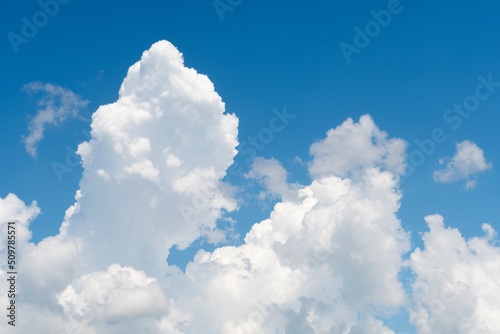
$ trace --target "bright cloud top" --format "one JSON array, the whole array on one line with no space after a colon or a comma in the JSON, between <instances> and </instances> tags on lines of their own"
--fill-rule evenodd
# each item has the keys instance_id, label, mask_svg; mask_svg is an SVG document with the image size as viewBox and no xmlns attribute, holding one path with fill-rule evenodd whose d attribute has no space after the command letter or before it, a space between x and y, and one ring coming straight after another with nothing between
<instances>
[{"instance_id":1,"label":"bright cloud top","mask_svg":"<svg viewBox=\"0 0 500 334\"><path fill-rule=\"evenodd\" d=\"M464 141L456 143L456 151L454 156L450 158L448 157L440 159L439 163L442 165L446 164L445 168L434 171L434 178L436 182L445 183L449 183L460 180L466 180L465 187L467 190L475 188L477 184L477 178L479 173L488 170L492 168L492 164L486 161L483 150L474 143L465 139Z\"/></svg>"},{"instance_id":2,"label":"bright cloud top","mask_svg":"<svg viewBox=\"0 0 500 334\"><path fill-rule=\"evenodd\" d=\"M405 165L407 143L403 140L396 138L389 139L387 133L379 129L369 115L365 115L360 118L359 123L354 123L352 119L350 118L336 128L328 131L326 138L312 145L310 149L310 154L314 157L309 169L313 175L335 175L344 177L373 166L379 166L396 173L400 174L404 173Z\"/></svg>"},{"instance_id":3,"label":"bright cloud top","mask_svg":"<svg viewBox=\"0 0 500 334\"><path fill-rule=\"evenodd\" d=\"M399 176L405 169L406 142L382 132L368 114L356 121L350 119L326 133L326 137L311 146L309 166L312 179L309 185L289 184L288 173L278 160L257 158L247 176L260 182L265 188L263 195L276 194L282 197L268 218L254 224L240 245L218 247L212 252L200 250L183 271L167 263L170 247L185 248L201 237L214 243L224 242L225 232L217 224L226 211L235 210L234 190L222 180L236 153L238 118L225 112L224 105L209 79L184 65L182 54L170 42L162 41L154 44L128 72L116 102L100 107L92 117L92 139L78 147L84 170L75 204L67 209L60 235L46 238L36 245L30 242L29 223L41 212L34 201L30 206L12 194L0 200L0 226L12 219L18 220L23 268L19 288L25 295L19 314L30 315L31 322L20 322L18 330L28 333L87 333L98 334L131 333L216 334L326 333L339 334L394 334L385 320L402 308L407 308L420 333L442 333L452 328L454 333L498 333L500 321L494 316L500 312L497 276L500 250L495 243L496 233L489 224L482 225L487 236L464 241L457 230L446 229L440 216L426 217L430 231L423 235L425 248L417 250L405 261L411 249L409 232L404 230L397 216L401 199ZM406 294L400 273L407 266L414 272L413 296ZM0 303L8 300L5 285L0 285ZM444 311L435 311L436 297L446 304ZM0 244L0 256L5 258L5 245ZM6 240L5 228L0 230L0 240ZM2 333L6 325L0 322Z\"/></svg>"},{"instance_id":4,"label":"bright cloud top","mask_svg":"<svg viewBox=\"0 0 500 334\"><path fill-rule=\"evenodd\" d=\"M236 202L231 198L229 187L221 181L236 154L238 118L233 114L225 113L225 106L209 78L184 65L183 55L168 41L160 41L144 52L140 61L130 67L121 87L118 100L114 103L102 106L93 114L91 128L92 139L79 145L77 153L81 156L84 171L77 203L80 212L68 219L68 235L79 239L86 251L86 264L97 269L117 263L156 274L162 273L166 268L170 248L175 245L183 249L202 236L214 243L224 241L225 233L217 228L217 221L225 211L235 210ZM113 249L109 249L109 234L116 239Z\"/></svg>"},{"instance_id":5,"label":"bright cloud top","mask_svg":"<svg viewBox=\"0 0 500 334\"><path fill-rule=\"evenodd\" d=\"M23 138L26 150L31 156L36 157L37 153L37 146L44 137L44 133L48 125L55 126L59 126L70 118L78 117L81 109L87 106L88 101L83 99L68 89L47 83L33 82L24 86L23 90L31 94L38 93L43 94L38 103L39 108L34 116L30 118L28 126L29 135Z\"/></svg>"}]
</instances>

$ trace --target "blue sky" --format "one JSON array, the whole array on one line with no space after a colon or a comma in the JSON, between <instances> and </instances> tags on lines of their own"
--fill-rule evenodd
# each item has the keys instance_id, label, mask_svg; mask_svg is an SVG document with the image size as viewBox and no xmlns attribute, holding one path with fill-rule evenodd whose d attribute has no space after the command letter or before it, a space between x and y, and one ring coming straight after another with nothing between
<instances>
[{"instance_id":1,"label":"blue sky","mask_svg":"<svg viewBox=\"0 0 500 334\"><path fill-rule=\"evenodd\" d=\"M83 171L81 166L74 167L59 180L52 167L54 162L64 163L68 149L75 151L79 143L87 140L92 116L99 106L115 102L122 82L130 66L141 58L141 54L159 40L168 40L183 53L186 66L208 76L226 105L226 111L239 117L238 138L241 143L268 126L274 116L273 109L285 110L296 116L258 155L277 159L289 173L289 181L306 185L312 182L307 165L310 145L324 138L328 130L336 127L350 117L356 121L364 114L370 114L378 127L392 138L401 138L409 143L408 154L418 149L414 141L430 139L435 128L443 129L447 139L437 144L435 150L401 185L401 207L397 215L404 229L411 232L412 249L422 246L421 233L428 231L424 216L437 213L445 217L445 222L458 229L466 239L483 235L480 224L489 223L496 230L500 229L500 215L497 209L500 155L497 130L500 119L500 87L487 98L454 130L443 118L446 110L474 94L481 77L500 81L500 45L495 42L500 25L497 14L500 6L495 0L478 3L462 2L400 1L398 14L392 14L391 21L348 61L339 46L343 42L354 45L355 27L363 29L373 18L371 11L386 10L392 1L292 2L243 1L219 16L211 1L145 1L141 3L126 1L71 1L61 5L57 13L25 44L18 45L18 53L8 38L9 33L22 35L23 17L30 19L42 9L36 1L6 2L0 18L3 36L1 41L0 122L0 199L13 192L26 203L36 200L43 213L30 224L34 243L58 233L66 209L72 205ZM47 128L35 159L26 152L22 138L27 135L30 117L35 115L40 94L30 94L21 89L30 82L43 82L65 87L89 102L80 112L80 117L66 121L60 126ZM441 167L438 159L454 156L457 143L466 140L476 143L493 167L479 174L476 188L465 190L463 181L442 184L434 181L433 172ZM241 152L235 159L244 172L226 180L242 189L240 209L227 215L236 220L235 230L242 236L234 243L239 244L252 225L268 217L278 199L262 201L257 198L260 187L243 176L250 171L251 162ZM169 263L184 267L201 247L211 252L217 247L199 240L186 251L173 251ZM388 322L394 331L416 332L404 313Z\"/></svg>"}]
</instances>

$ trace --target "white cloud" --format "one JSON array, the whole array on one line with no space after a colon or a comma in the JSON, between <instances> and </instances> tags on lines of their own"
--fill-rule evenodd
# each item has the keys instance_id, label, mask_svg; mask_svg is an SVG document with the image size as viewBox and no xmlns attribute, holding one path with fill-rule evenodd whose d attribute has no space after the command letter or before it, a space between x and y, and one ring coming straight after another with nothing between
<instances>
[{"instance_id":1,"label":"white cloud","mask_svg":"<svg viewBox=\"0 0 500 334\"><path fill-rule=\"evenodd\" d=\"M89 269L98 270L115 263L146 271L148 275L162 274L167 264L165 260L172 246L186 247L199 237L208 236L212 241L217 229L216 222L222 214L221 210L233 210L236 206L235 201L226 194L226 186L221 182L236 153L238 120L234 115L225 113L224 104L208 78L185 66L182 55L171 43L163 41L155 44L144 53L140 61L131 66L120 90L119 99L114 103L102 106L92 116L91 132L93 139L80 145L78 149L84 169L83 178L80 183L82 197L78 199L81 214L75 214L69 221L68 234L78 239L84 249L85 261ZM108 238L111 234L116 240L110 250ZM187 207L190 213L183 216L182 207Z\"/></svg>"},{"instance_id":2,"label":"white cloud","mask_svg":"<svg viewBox=\"0 0 500 334\"><path fill-rule=\"evenodd\" d=\"M16 220L15 229L15 242L16 258L15 269L23 275L18 275L17 291L23 293L17 295L18 309L18 321L15 327L24 332L31 332L31 325L36 321L47 330L56 332L65 325L58 311L59 307L54 297L57 290L65 287L68 281L74 277L75 269L78 265L76 244L72 242L62 242L54 237L50 237L45 239L37 245L30 243L31 235L29 225L38 215L40 211L35 200L28 206L14 194L9 194L4 199L0 198L0 257L7 260L7 222ZM7 284L1 283L0 288L0 305L7 305L8 301L7 295ZM27 314L32 321L23 322L19 321L19 314ZM0 331L8 333L6 322L0 322ZM0 275L6 277L6 270L2 264Z\"/></svg>"},{"instance_id":3,"label":"white cloud","mask_svg":"<svg viewBox=\"0 0 500 334\"><path fill-rule=\"evenodd\" d=\"M149 138L139 138L134 142L129 145L130 152L131 154L134 158L142 154L146 154L150 152L151 151L151 147Z\"/></svg>"},{"instance_id":4,"label":"white cloud","mask_svg":"<svg viewBox=\"0 0 500 334\"><path fill-rule=\"evenodd\" d=\"M372 160L364 159L362 169L358 169L356 179L341 178L333 175L317 176L311 185L293 190L286 182L286 172L277 160L257 159L249 176L261 180L275 193L294 192L294 196L285 197L275 207L269 218L253 226L243 245L236 247L221 247L210 253L201 250L192 262L187 265L185 274L175 271L168 277L169 294L182 309L188 310L195 315L189 327L184 328L184 333L353 333L393 333L378 317L392 312L408 303L398 276L403 264L403 255L410 249L409 236L402 228L395 214L399 208L398 176L392 172L380 170L380 155L374 155ZM359 167L352 164L352 152L342 155L341 151L325 150L321 159L332 161L334 155L339 165ZM385 156L400 155L400 145L388 145ZM346 141L354 141L356 134L345 134ZM400 170L400 166L393 165L393 170Z\"/></svg>"},{"instance_id":5,"label":"white cloud","mask_svg":"<svg viewBox=\"0 0 500 334\"><path fill-rule=\"evenodd\" d=\"M47 238L35 245L29 242L28 224L40 211L34 202L28 207L13 194L0 201L0 219L20 219L20 249L23 266L19 288L25 295L19 314L34 320L21 322L18 330L28 333L89 333L98 334L131 333L225 333L272 333L395 334L384 322L386 317L409 305L412 318L423 333L495 333L499 331L497 320L499 295L498 248L493 244L496 233L490 225L482 226L487 236L464 241L457 230L445 229L439 216L427 217L430 231L424 235L425 250L416 249L409 261L403 260L410 250L409 233L403 229L397 215L400 206L399 175L405 168L406 144L403 140L391 138L377 127L369 115L362 116L357 123L349 119L311 146L312 161L309 166L313 182L305 186L288 184L286 171L276 159L257 159L248 176L262 182L269 192L283 196L267 219L253 225L241 245L218 247L213 252L199 251L183 272L165 261L172 246L185 248L201 237L214 244L225 239L225 233L216 226L224 212L237 209L232 187L221 181L236 155L238 118L224 111L224 105L209 79L184 65L182 54L170 43L162 41L155 44L129 69L116 102L99 108L92 117L92 139L78 146L84 170L74 204L67 211L58 236ZM435 295L449 285L458 292L457 303L449 303L441 315L432 314ZM413 304L404 291L400 271L409 264L416 275ZM5 285L0 285L0 303L6 301Z\"/></svg>"},{"instance_id":6,"label":"white cloud","mask_svg":"<svg viewBox=\"0 0 500 334\"><path fill-rule=\"evenodd\" d=\"M180 167L182 163L182 160L174 154L169 152L172 150L170 149L172 148L168 147L163 150L163 153L166 159L165 162L168 167Z\"/></svg>"},{"instance_id":7,"label":"white cloud","mask_svg":"<svg viewBox=\"0 0 500 334\"><path fill-rule=\"evenodd\" d=\"M266 190L260 193L259 197L262 199L275 196L284 197L294 196L294 192L290 187L287 181L287 172L279 161L273 158L269 159L258 157L254 161L249 172L244 176L247 178L256 180L265 186ZM297 187L299 185L294 185L293 187Z\"/></svg>"},{"instance_id":8,"label":"white cloud","mask_svg":"<svg viewBox=\"0 0 500 334\"><path fill-rule=\"evenodd\" d=\"M399 207L399 196L396 190L397 180L391 173L372 169L366 171L361 182L330 176L315 180L311 185L298 190L297 199L284 201L276 205L269 219L253 226L242 246L217 248L213 253L200 251L186 269L186 274L173 275L168 284L180 290L169 292L179 305L197 315L187 333L209 332L236 333L333 333L362 332L373 324L372 333L393 333L374 318L406 304L406 296L397 277L403 263L402 255L409 250L408 235L403 231L395 214ZM369 325L363 324L359 317L363 318Z\"/></svg>"},{"instance_id":9,"label":"white cloud","mask_svg":"<svg viewBox=\"0 0 500 334\"><path fill-rule=\"evenodd\" d=\"M105 180L108 180L109 179L109 175L105 170L101 169L100 169L98 171L97 169L97 174Z\"/></svg>"},{"instance_id":10,"label":"white cloud","mask_svg":"<svg viewBox=\"0 0 500 334\"><path fill-rule=\"evenodd\" d=\"M10 193L4 198L0 198L0 254L5 260L7 253L7 226L9 222L15 222L14 226L16 233L16 241L21 244L26 243L31 237L31 232L29 229L29 224L39 215L41 211L35 200L28 206L14 194Z\"/></svg>"},{"instance_id":11,"label":"white cloud","mask_svg":"<svg viewBox=\"0 0 500 334\"><path fill-rule=\"evenodd\" d=\"M79 145L78 152L81 156L84 170L80 186L81 196L77 201L79 212L67 220L68 237L77 239L82 248L85 270L101 270L114 263L144 271L150 276L162 275L166 268L169 249L175 245L183 249L200 237L206 237L208 241L219 242L224 239L224 232L217 230L217 220L226 211L235 210L236 204L222 180L236 153L238 119L234 115L225 113L224 104L208 78L185 66L182 55L170 42L162 41L153 45L129 71L120 89L119 99L114 103L102 106L93 114L91 128L92 139ZM109 248L109 238L114 235L113 247Z\"/></svg>"},{"instance_id":12,"label":"white cloud","mask_svg":"<svg viewBox=\"0 0 500 334\"><path fill-rule=\"evenodd\" d=\"M466 180L465 187L467 190L475 188L477 183L477 174L492 168L492 164L486 161L483 150L474 143L465 139L464 141L456 143L456 154L451 158L444 158L439 161L441 165L446 164L445 168L434 171L434 181L442 183L448 183L460 180Z\"/></svg>"},{"instance_id":13,"label":"white cloud","mask_svg":"<svg viewBox=\"0 0 500 334\"><path fill-rule=\"evenodd\" d=\"M21 246L24 265L23 278L19 287L29 296L19 313L30 311L35 319L49 314L45 326L53 332L63 332L68 320L62 313L56 295L70 285L74 287L81 298L84 288L78 293L79 276L86 275L99 276L102 271L114 264L143 271L150 277L163 277L167 268L166 259L172 246L186 247L202 236L212 243L225 239L224 232L217 229L217 221L225 210L236 209L236 201L230 197L229 187L221 181L236 155L238 118L224 112L224 104L208 78L184 66L182 55L171 43L163 41L153 45L143 56L141 60L130 68L121 88L118 101L99 108L92 117L92 139L78 146L84 170L75 204L68 209L58 236L46 238L37 245L28 242L29 234ZM136 328L136 332L155 333L168 329L174 331L178 325L190 318L189 314L178 309L170 314L166 312L153 323L142 318L119 324L102 323L97 326L85 327L84 331L103 333L122 333ZM27 211L24 204L20 200L15 209L10 204L7 211L0 212L8 217L19 211ZM26 322L19 327L23 332L36 332L34 325ZM170 148L171 157L164 155L164 148ZM182 213L183 206L191 210L187 216ZM123 307L129 307L131 300L123 300ZM181 183L188 180L190 189ZM13 194L7 200L12 202Z\"/></svg>"},{"instance_id":14,"label":"white cloud","mask_svg":"<svg viewBox=\"0 0 500 334\"><path fill-rule=\"evenodd\" d=\"M34 201L28 206L14 194L10 193L4 199L0 198L0 224L15 221L27 226L34 219L40 214L41 210L37 205L37 201Z\"/></svg>"},{"instance_id":15,"label":"white cloud","mask_svg":"<svg viewBox=\"0 0 500 334\"><path fill-rule=\"evenodd\" d=\"M37 82L33 82L24 86L23 90L29 93L40 93L44 96L38 101L39 108L35 116L31 117L28 127L28 136L22 138L27 152L35 158L37 154L37 146L44 137L44 133L48 125L59 126L65 122L69 118L73 118L78 117L81 109L87 106L88 102L72 92L71 90L59 86L46 83Z\"/></svg>"},{"instance_id":16,"label":"white cloud","mask_svg":"<svg viewBox=\"0 0 500 334\"><path fill-rule=\"evenodd\" d=\"M360 117L359 123L354 123L352 119L350 118L336 128L328 131L326 138L312 145L310 150L313 160L309 167L310 172L315 176L332 175L344 177L361 170L372 167L374 165L383 167L388 170L399 174L403 174L405 168L405 164L407 143L401 139L395 138L388 139L387 134L379 129L374 122L370 115L364 115Z\"/></svg>"},{"instance_id":17,"label":"white cloud","mask_svg":"<svg viewBox=\"0 0 500 334\"><path fill-rule=\"evenodd\" d=\"M335 130L330 130L327 140L315 144L313 170L320 170L310 186L289 185L286 180L286 172L277 160L258 159L249 175L264 182L270 191L285 196L275 207L270 218L254 225L241 246L217 248L212 254L201 250L183 273L165 264L171 246L185 247L203 235L213 243L225 237L215 226L223 211L237 208L226 185L220 182L236 153L237 117L224 113L224 106L209 79L184 66L181 54L169 42L160 42L144 53L140 62L132 66L121 88L119 101L99 108L93 116L92 127L93 139L78 146L84 169L75 205L68 210L59 236L45 239L39 244L26 246L26 262L32 268L25 274L37 279L24 282L26 291L43 291L29 305L40 307L45 303L55 315L51 327L72 324L92 333L112 333L139 328L146 333L159 333L166 330L182 333L237 333L245 329L255 333L298 332L332 333L361 332L369 326L373 333L392 333L377 317L403 306L407 299L397 276L403 263L402 255L409 250L409 239L395 215L399 207L398 177L383 167L398 171L404 142L390 139L377 128L369 116L363 116L359 124L348 121ZM355 143L358 135L378 142L369 149L378 152L359 160L353 150L364 148L355 145L348 151L327 149L326 145L335 145L338 132L346 128L355 129L342 135L347 142ZM335 160L344 176L355 170L357 179L338 178L323 164ZM154 315L146 319L141 315L125 321L135 310L132 300L136 300ZM104 308L102 318L95 318L88 312L90 300L101 300ZM154 292L145 288L153 283ZM51 270L58 263L58 271Z\"/></svg>"},{"instance_id":18,"label":"white cloud","mask_svg":"<svg viewBox=\"0 0 500 334\"><path fill-rule=\"evenodd\" d=\"M482 333L500 333L500 283L498 279L500 275L500 249L498 245L498 241L494 240L495 234L491 226L487 224L482 225L487 236L471 238L467 242L457 229L445 228L442 216L434 215L425 218L430 230L423 235L425 250L417 249L411 256L411 266L416 275L416 279L413 285L414 307L411 312L411 318L416 323L418 331L423 334L452 332L459 334Z\"/></svg>"},{"instance_id":19,"label":"white cloud","mask_svg":"<svg viewBox=\"0 0 500 334\"><path fill-rule=\"evenodd\" d=\"M158 322L168 313L169 303L156 279L147 277L144 272L137 271L130 267L124 267L114 264L105 271L85 275L66 287L57 297L59 304L63 307L65 315L73 321L82 320L88 324L92 323L122 323L144 318L156 319Z\"/></svg>"},{"instance_id":20,"label":"white cloud","mask_svg":"<svg viewBox=\"0 0 500 334\"><path fill-rule=\"evenodd\" d=\"M55 293L61 290L72 280L79 276L81 267L78 243L74 240L69 238L47 237L37 244L29 242L18 243L18 249L22 250L22 262L20 258L19 270L22 274L22 278L20 278L20 290L36 304L49 307L55 311L59 308L55 297Z\"/></svg>"},{"instance_id":21,"label":"white cloud","mask_svg":"<svg viewBox=\"0 0 500 334\"><path fill-rule=\"evenodd\" d=\"M142 160L144 161L134 163L130 166L124 168L127 173L133 174L137 174L144 178L144 179L152 181L156 181L158 180L158 176L160 172L153 164L150 160Z\"/></svg>"}]
</instances>

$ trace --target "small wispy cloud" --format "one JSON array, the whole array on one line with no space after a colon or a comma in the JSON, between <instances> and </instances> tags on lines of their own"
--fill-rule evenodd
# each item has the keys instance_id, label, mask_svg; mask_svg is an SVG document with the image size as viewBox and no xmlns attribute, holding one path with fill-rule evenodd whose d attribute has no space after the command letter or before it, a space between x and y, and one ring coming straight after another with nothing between
<instances>
[{"instance_id":1,"label":"small wispy cloud","mask_svg":"<svg viewBox=\"0 0 500 334\"><path fill-rule=\"evenodd\" d=\"M295 186L289 184L287 180L287 172L279 161L273 158L267 159L258 156L254 161L249 172L244 176L247 178L256 180L267 189L259 194L260 199L271 198L289 197L294 194L290 186Z\"/></svg>"},{"instance_id":2,"label":"small wispy cloud","mask_svg":"<svg viewBox=\"0 0 500 334\"><path fill-rule=\"evenodd\" d=\"M37 156L37 146L44 137L44 133L48 125L59 126L69 119L78 117L80 110L88 105L89 101L83 99L68 89L60 86L47 83L37 82L32 82L25 85L22 90L30 94L40 93L42 96L38 102L38 107L36 115L31 117L28 126L28 136L23 136L22 141L24 142L26 151L34 158Z\"/></svg>"},{"instance_id":3,"label":"small wispy cloud","mask_svg":"<svg viewBox=\"0 0 500 334\"><path fill-rule=\"evenodd\" d=\"M475 188L477 184L477 174L492 168L492 164L486 161L483 150L474 143L465 139L464 141L456 143L456 152L454 156L450 158L448 157L440 159L439 162L442 165L446 164L445 168L434 171L434 181L441 183L449 183L461 180L465 180L465 188L468 190Z\"/></svg>"}]
</instances>

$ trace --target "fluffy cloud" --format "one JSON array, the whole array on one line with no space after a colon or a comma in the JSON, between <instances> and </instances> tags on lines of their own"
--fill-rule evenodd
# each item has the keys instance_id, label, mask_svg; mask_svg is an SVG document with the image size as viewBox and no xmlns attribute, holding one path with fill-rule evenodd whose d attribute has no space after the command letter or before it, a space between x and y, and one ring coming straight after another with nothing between
<instances>
[{"instance_id":1,"label":"fluffy cloud","mask_svg":"<svg viewBox=\"0 0 500 334\"><path fill-rule=\"evenodd\" d=\"M182 54L170 43L163 40L144 53L142 59L130 68L121 88L119 98L116 102L99 108L92 117L92 139L79 145L78 152L81 156L84 171L75 204L67 210L59 235L47 238L37 244L29 243L30 234L26 224L26 235L19 245L23 275L18 287L28 296L20 311L38 318L54 319L42 322L53 332L63 332L69 318L75 315L70 308L91 295L81 277L102 277L102 271L109 267L108 273L118 268L112 264L135 267L125 270L118 270L116 276L144 269L149 277L163 277L167 268L166 259L172 246L184 248L202 236L211 242L221 242L225 236L217 227L217 221L225 211L235 210L236 202L230 197L231 187L221 182L236 153L238 120L234 115L225 113L224 104L208 78L184 66ZM153 323L143 319L136 319L123 328L104 321L96 325L92 321L78 330L82 332L123 332L134 328L151 333L168 330L174 332L182 321L190 319L189 314L172 307L172 313L166 312ZM0 217L30 221L39 211L35 203L28 207L14 195L10 195L0 202ZM76 291L73 299L56 298L60 291L70 291L72 286ZM120 300L118 296L109 305L128 307L132 300ZM28 322L19 328L27 333L35 331ZM55 107L47 99L47 114L52 115ZM29 89L54 89L40 84ZM147 293L158 294L159 284L155 288ZM97 284L97 280L88 278L87 284ZM141 299L142 294L138 292L130 298ZM66 307L66 314L62 313L62 306Z\"/></svg>"},{"instance_id":2,"label":"fluffy cloud","mask_svg":"<svg viewBox=\"0 0 500 334\"><path fill-rule=\"evenodd\" d=\"M295 192L291 189L287 181L287 172L279 161L273 158L269 159L258 157L254 161L249 172L244 177L257 180L260 183L265 186L266 190L260 193L259 196L262 200L267 197L273 197L277 196L282 197L286 196L287 197L294 196ZM296 188L298 185L294 185Z\"/></svg>"},{"instance_id":3,"label":"fluffy cloud","mask_svg":"<svg viewBox=\"0 0 500 334\"><path fill-rule=\"evenodd\" d=\"M130 330L130 323L141 322L144 327L146 322L150 322L147 327L159 327L161 319L168 314L169 303L156 279L147 277L144 272L137 271L130 267L122 267L116 264L109 267L106 271L89 274L81 277L58 294L58 302L63 308L65 314L69 319L71 326L78 328L92 328L92 324L97 325L111 325L113 333L121 327L121 332Z\"/></svg>"},{"instance_id":4,"label":"fluffy cloud","mask_svg":"<svg viewBox=\"0 0 500 334\"><path fill-rule=\"evenodd\" d=\"M17 297L18 307L17 314L26 314L31 319L50 332L56 332L64 326L64 322L58 311L60 307L54 297L57 289L62 289L74 276L77 257L77 250L72 242L62 242L53 237L46 238L37 245L30 243L31 233L29 226L30 222L37 217L40 211L35 200L28 206L14 194L9 194L4 199L0 198L0 258L7 259L7 222L15 221L15 232L16 270L23 275L18 275L17 288ZM0 305L7 305L8 301L7 295L8 285L1 283L0 288ZM31 326L31 322L18 322L15 328L27 333L34 330ZM0 331L8 333L6 322L0 322ZM3 265L0 273L0 277L6 277L6 270Z\"/></svg>"},{"instance_id":5,"label":"fluffy cloud","mask_svg":"<svg viewBox=\"0 0 500 334\"><path fill-rule=\"evenodd\" d=\"M16 222L13 226L15 230L16 243L19 245L26 245L31 238L32 233L29 229L29 224L39 215L41 211L35 200L29 205L26 204L14 194L9 194L4 198L0 198L0 255L3 260L7 258L7 235L8 230L7 226L9 222Z\"/></svg>"},{"instance_id":6,"label":"fluffy cloud","mask_svg":"<svg viewBox=\"0 0 500 334\"><path fill-rule=\"evenodd\" d=\"M254 224L240 245L219 247L212 252L200 250L184 271L167 263L170 247L184 248L200 238L216 243L224 240L226 234L217 227L218 220L237 207L233 195L234 189L222 180L236 153L238 118L224 111L224 105L209 79L184 65L182 54L170 43L162 41L155 44L129 69L116 102L100 107L92 117L92 139L78 146L84 170L74 204L66 212L59 235L47 238L37 244L30 243L29 223L40 211L34 202L28 206L13 194L0 201L0 223L17 218L21 230L20 253L23 275L18 285L23 297L19 314L32 320L21 322L18 330L27 333L109 334L120 333L222 333L226 334L273 333L394 334L384 323L385 318L411 304L411 315L420 332L497 333L499 328L494 317L498 312L498 249L494 245L495 231L488 225L482 226L488 236L465 241L456 230L445 229L439 216L426 217L430 231L424 235L425 250L416 249L408 262L404 260L410 249L409 233L403 229L397 215L400 205L399 176L405 169L406 143L381 131L369 115L362 116L358 122L348 119L310 147L312 182L308 185L288 184L286 171L278 160L257 158L247 177L260 181L265 188L263 195L278 194L281 198L268 218ZM408 264L414 272L413 303L403 289L400 272ZM448 303L440 314L436 314L434 300L438 295ZM5 285L0 285L0 302L6 302Z\"/></svg>"},{"instance_id":7,"label":"fluffy cloud","mask_svg":"<svg viewBox=\"0 0 500 334\"><path fill-rule=\"evenodd\" d=\"M218 230L216 222L223 212L236 209L236 203L230 196L228 186L221 182L236 153L238 119L232 114L225 113L224 104L208 78L185 66L182 54L169 42L163 41L155 44L144 53L140 61L131 66L121 87L118 100L114 103L102 106L93 114L91 128L92 139L79 145L78 152L81 156L84 171L80 186L81 196L77 201L79 212L67 220L69 237L77 237L85 254L84 260L89 269L97 270L116 262L160 276L166 268L169 250L174 244L184 249L201 236L215 242L224 240L224 233ZM114 235L113 249L109 247L109 235Z\"/></svg>"},{"instance_id":8,"label":"fluffy cloud","mask_svg":"<svg viewBox=\"0 0 500 334\"><path fill-rule=\"evenodd\" d=\"M70 90L59 86L46 83L34 82L24 86L23 90L29 93L42 93L42 98L38 101L39 108L36 115L31 118L28 127L29 134L23 140L27 152L35 158L37 154L37 145L43 138L47 125L58 126L65 122L69 118L78 116L81 109L87 106L88 102L75 94Z\"/></svg>"},{"instance_id":9,"label":"fluffy cloud","mask_svg":"<svg viewBox=\"0 0 500 334\"><path fill-rule=\"evenodd\" d=\"M344 177L373 166L380 166L390 171L400 174L404 173L405 165L407 142L397 138L388 139L387 134L379 129L369 115L363 115L358 123L354 123L352 119L350 118L336 128L328 131L326 138L312 145L310 149L313 160L309 168L310 172L316 176L331 174Z\"/></svg>"},{"instance_id":10,"label":"fluffy cloud","mask_svg":"<svg viewBox=\"0 0 500 334\"><path fill-rule=\"evenodd\" d=\"M31 232L29 229L29 224L39 215L41 211L35 200L28 206L14 194L10 193L3 200L0 196L0 254L4 260L6 258L7 242L7 224L10 222L16 222L15 226L17 242L20 243L26 243L31 237Z\"/></svg>"},{"instance_id":11,"label":"fluffy cloud","mask_svg":"<svg viewBox=\"0 0 500 334\"><path fill-rule=\"evenodd\" d=\"M445 228L443 218L439 215L425 217L429 230L423 236L425 250L417 249L411 256L411 266L416 275L416 279L413 285L414 305L410 316L417 326L418 332L423 334L452 332L459 334L482 333L500 333L500 327L500 280L500 249L495 239L496 233L489 224L484 224L483 229L486 235L482 237L476 237L466 241L457 229Z\"/></svg>"},{"instance_id":12,"label":"fluffy cloud","mask_svg":"<svg viewBox=\"0 0 500 334\"><path fill-rule=\"evenodd\" d=\"M434 171L434 178L436 182L444 183L448 183L460 180L466 180L465 187L467 189L472 189L476 187L477 181L477 174L481 172L492 168L492 164L486 161L483 150L474 143L465 139L464 141L456 143L456 154L451 158L443 158L439 161L441 165L446 164L445 168Z\"/></svg>"},{"instance_id":13,"label":"fluffy cloud","mask_svg":"<svg viewBox=\"0 0 500 334\"><path fill-rule=\"evenodd\" d=\"M211 333L332 333L361 333L369 326L372 333L393 333L375 318L406 304L406 297L397 276L403 264L402 255L409 250L408 235L401 227L394 213L398 210L400 196L396 190L397 180L393 174L372 168L367 170L360 182L328 176L315 180L311 185L300 189L295 200L284 200L276 205L269 219L254 225L240 247L220 247L212 253L200 251L192 263L188 264L185 274L172 275L169 285L184 288L169 292L180 305L198 315L185 333L197 333L204 330Z\"/></svg>"},{"instance_id":14,"label":"fluffy cloud","mask_svg":"<svg viewBox=\"0 0 500 334\"><path fill-rule=\"evenodd\" d=\"M394 333L376 317L390 314L408 303L398 276L403 264L403 255L410 250L409 235L402 228L396 216L401 196L398 190L398 175L390 171L380 169L381 157L401 155L400 149L406 144L384 137L384 153L372 155L373 160L364 159L362 163L352 161L353 152L343 155L342 151L323 150L321 162L337 160L339 166L351 166L356 169L356 179L337 177L338 169L324 169L309 186L302 186L294 190L286 181L286 171L276 159L257 159L248 176L262 181L268 190L278 193L292 193L275 206L270 218L254 225L246 237L243 245L236 247L221 247L210 253L201 250L186 268L186 272L172 272L167 281L167 287L176 287L168 293L180 306L196 315L188 327L183 328L184 333L210 332L215 333L366 333ZM364 116L359 123L347 122L349 128L361 128L360 122L368 122L371 133L379 131L369 116ZM347 133L344 140L353 142L358 133ZM391 169L397 172L402 167L392 164ZM328 134L336 136L332 129ZM379 147L371 148L381 152Z\"/></svg>"},{"instance_id":15,"label":"fluffy cloud","mask_svg":"<svg viewBox=\"0 0 500 334\"><path fill-rule=\"evenodd\" d=\"M37 205L37 201L34 201L28 206L14 194L10 193L4 199L0 198L0 224L2 224L13 221L17 221L23 225L28 226L30 222L34 219L40 214L41 210Z\"/></svg>"}]
</instances>

